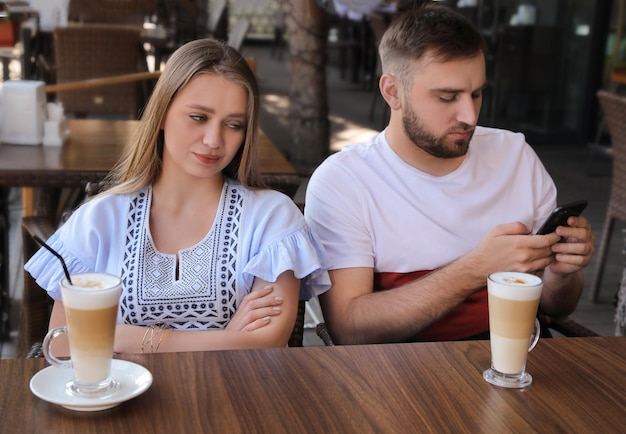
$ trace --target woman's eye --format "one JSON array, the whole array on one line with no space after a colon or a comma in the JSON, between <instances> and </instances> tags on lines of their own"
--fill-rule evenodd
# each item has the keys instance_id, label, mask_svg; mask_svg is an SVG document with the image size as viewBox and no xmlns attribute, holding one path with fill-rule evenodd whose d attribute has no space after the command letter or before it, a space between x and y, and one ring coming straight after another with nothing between
<instances>
[{"instance_id":1,"label":"woman's eye","mask_svg":"<svg viewBox=\"0 0 626 434\"><path fill-rule=\"evenodd\" d=\"M190 118L196 121L204 121L208 118L207 117L203 115L193 114L189 116L191 117Z\"/></svg>"},{"instance_id":2,"label":"woman's eye","mask_svg":"<svg viewBox=\"0 0 626 434\"><path fill-rule=\"evenodd\" d=\"M232 123L228 123L230 124L227 124L227 127L233 130L238 131L244 128L243 127L241 124Z\"/></svg>"}]
</instances>

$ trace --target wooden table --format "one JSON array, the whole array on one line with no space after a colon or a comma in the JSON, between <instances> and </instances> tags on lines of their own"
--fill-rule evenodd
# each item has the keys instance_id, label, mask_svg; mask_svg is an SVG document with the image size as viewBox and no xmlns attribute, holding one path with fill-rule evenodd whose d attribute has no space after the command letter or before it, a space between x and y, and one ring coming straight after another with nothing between
<instances>
[{"instance_id":1,"label":"wooden table","mask_svg":"<svg viewBox=\"0 0 626 434\"><path fill-rule=\"evenodd\" d=\"M121 432L242 433L305 433L514 432L624 432L626 421L626 337L543 339L529 356L528 369L535 380L526 390L501 389L490 385L483 380L482 371L489 366L490 355L488 341L292 348L124 356L148 368L154 374L154 383L144 394L115 408L95 413L74 412L36 398L29 390L29 379L47 364L43 359L0 359L0 408L3 426L21 433L44 432L117 433Z\"/></svg>"}]
</instances>

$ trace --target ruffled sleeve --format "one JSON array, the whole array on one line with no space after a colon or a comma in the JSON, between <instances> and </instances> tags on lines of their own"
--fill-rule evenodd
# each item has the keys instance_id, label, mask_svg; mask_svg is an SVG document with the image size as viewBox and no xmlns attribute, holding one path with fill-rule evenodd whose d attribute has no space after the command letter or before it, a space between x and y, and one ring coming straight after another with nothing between
<instances>
[{"instance_id":1,"label":"ruffled sleeve","mask_svg":"<svg viewBox=\"0 0 626 434\"><path fill-rule=\"evenodd\" d=\"M89 201L74 211L68 221L49 238L46 243L59 253L64 260L71 275L85 272L100 271L120 275L120 253L125 234L126 210L128 206L128 198L120 195L111 195ZM39 286L46 290L53 299L61 299L60 282L65 276L62 266L58 258L42 247L31 258L24 266L25 270L31 274Z\"/></svg>"},{"instance_id":2,"label":"ruffled sleeve","mask_svg":"<svg viewBox=\"0 0 626 434\"><path fill-rule=\"evenodd\" d=\"M330 289L330 278L327 272L329 266L327 256L322 245L306 222L302 213L290 198L278 192L269 190L247 191L245 210L241 227L254 228L254 230L241 231L239 259L242 268L239 274L243 288L251 288L255 277L271 282L275 282L279 275L289 270L293 271L295 277L300 280L300 300L308 300Z\"/></svg>"},{"instance_id":3,"label":"ruffled sleeve","mask_svg":"<svg viewBox=\"0 0 626 434\"><path fill-rule=\"evenodd\" d=\"M315 237L308 226L303 226L298 230L268 245L251 258L243 270L243 277L248 287L250 287L255 276L270 282L275 281L279 275L288 270L292 270L296 278L300 279L300 300L308 300L324 292L330 288L330 279L327 272L328 268L326 257L322 246Z\"/></svg>"},{"instance_id":4,"label":"ruffled sleeve","mask_svg":"<svg viewBox=\"0 0 626 434\"><path fill-rule=\"evenodd\" d=\"M41 248L31 258L25 265L24 269L31 274L39 286L46 290L53 299L61 299L60 286L60 282L65 276L60 260L45 249ZM92 271L82 260L74 255L71 250L67 248L60 238L60 231L56 231L46 242L51 248L60 254L66 264L71 275L75 274Z\"/></svg>"}]
</instances>

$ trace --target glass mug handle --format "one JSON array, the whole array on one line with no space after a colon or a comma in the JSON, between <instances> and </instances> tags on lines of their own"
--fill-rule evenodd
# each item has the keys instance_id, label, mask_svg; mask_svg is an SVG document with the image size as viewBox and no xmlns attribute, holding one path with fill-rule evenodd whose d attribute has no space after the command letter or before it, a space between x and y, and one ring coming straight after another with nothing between
<instances>
[{"instance_id":1,"label":"glass mug handle","mask_svg":"<svg viewBox=\"0 0 626 434\"><path fill-rule=\"evenodd\" d=\"M528 351L529 352L533 350L539 340L541 327L539 321L536 317L535 320L533 330L530 339L530 345Z\"/></svg>"},{"instance_id":2,"label":"glass mug handle","mask_svg":"<svg viewBox=\"0 0 626 434\"><path fill-rule=\"evenodd\" d=\"M67 334L68 330L66 326L63 327L55 328L49 331L46 335L43 342L42 347L43 353L46 360L52 365L62 368L71 368L72 364L70 359L65 359L67 360L57 358L51 351L50 348L52 342L54 338L63 334Z\"/></svg>"}]
</instances>

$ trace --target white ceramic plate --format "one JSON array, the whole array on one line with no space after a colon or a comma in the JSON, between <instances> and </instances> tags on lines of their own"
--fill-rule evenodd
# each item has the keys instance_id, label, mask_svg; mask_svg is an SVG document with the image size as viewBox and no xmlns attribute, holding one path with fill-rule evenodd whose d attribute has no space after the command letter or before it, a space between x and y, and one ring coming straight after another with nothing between
<instances>
[{"instance_id":1,"label":"white ceramic plate","mask_svg":"<svg viewBox=\"0 0 626 434\"><path fill-rule=\"evenodd\" d=\"M90 398L71 395L66 392L66 384L73 379L73 373L71 369L48 366L34 375L30 382L30 388L34 395L43 400L77 411L97 411L112 408L145 392L152 385L153 377L149 370L138 364L122 360L112 359L111 377L120 384L117 389L112 395L100 398Z\"/></svg>"}]
</instances>

